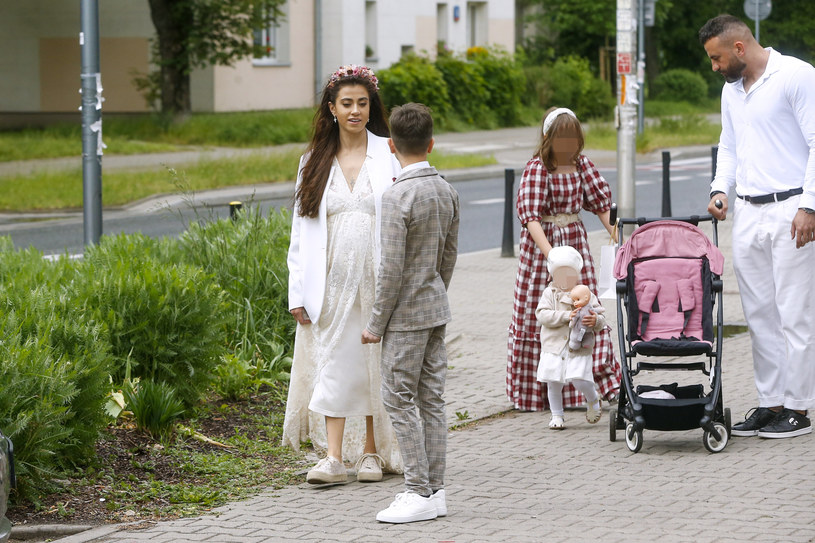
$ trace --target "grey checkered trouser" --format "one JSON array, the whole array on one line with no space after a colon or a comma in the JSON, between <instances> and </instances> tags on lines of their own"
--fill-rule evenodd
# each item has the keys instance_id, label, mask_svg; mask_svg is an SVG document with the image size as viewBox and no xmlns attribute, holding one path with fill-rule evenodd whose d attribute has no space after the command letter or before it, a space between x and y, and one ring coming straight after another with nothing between
<instances>
[{"instance_id":1,"label":"grey checkered trouser","mask_svg":"<svg viewBox=\"0 0 815 543\"><path fill-rule=\"evenodd\" d=\"M381 371L382 375L381 386L383 404L390 416L396 434L404 464L405 481L408 490L426 496L444 487L447 429L443 396L447 369L447 358L444 340L446 325L433 328L414 331L387 331L383 338Z\"/></svg>"}]
</instances>

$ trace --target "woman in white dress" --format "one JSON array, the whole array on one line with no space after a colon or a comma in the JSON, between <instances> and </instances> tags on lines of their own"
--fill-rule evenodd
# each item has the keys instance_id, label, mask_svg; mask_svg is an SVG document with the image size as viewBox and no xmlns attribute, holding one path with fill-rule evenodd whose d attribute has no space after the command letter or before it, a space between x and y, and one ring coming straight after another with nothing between
<instances>
[{"instance_id":1,"label":"woman in white dress","mask_svg":"<svg viewBox=\"0 0 815 543\"><path fill-rule=\"evenodd\" d=\"M324 89L319 109L315 114L311 143L300 161L288 261L289 273L289 310L297 321L294 358L284 424L283 442L298 451L301 442L310 439L315 448L327 454L307 474L308 483L337 483L347 481L344 459L356 464L357 479L364 482L382 480L382 470L401 472L401 458L390 420L382 405L380 393L380 345L363 345L360 338L375 297L375 276L379 263L379 218L381 195L399 174L400 166L386 144L389 132L375 74L367 66L343 66L332 75Z\"/></svg>"}]
</instances>

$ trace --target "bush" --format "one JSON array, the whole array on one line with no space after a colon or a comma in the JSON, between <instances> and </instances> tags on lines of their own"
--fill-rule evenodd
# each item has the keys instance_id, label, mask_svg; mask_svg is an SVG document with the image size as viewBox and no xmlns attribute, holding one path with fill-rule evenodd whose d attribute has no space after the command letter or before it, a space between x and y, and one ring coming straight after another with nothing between
<instances>
[{"instance_id":1,"label":"bush","mask_svg":"<svg viewBox=\"0 0 815 543\"><path fill-rule=\"evenodd\" d=\"M467 53L467 57L480 69L486 82L489 95L489 107L493 112L500 126L513 126L518 124L522 115L522 100L526 87L525 76L520 64L514 60L510 54L496 49L486 50L482 48L471 48ZM457 88L452 92L458 92Z\"/></svg>"},{"instance_id":2,"label":"bush","mask_svg":"<svg viewBox=\"0 0 815 543\"><path fill-rule=\"evenodd\" d=\"M164 382L158 383L148 380L140 381L134 387L126 387L124 391L127 408L132 412L137 429L145 432L154 438L163 440L167 438L172 432L174 422L184 413L184 406L176 397L175 389Z\"/></svg>"},{"instance_id":3,"label":"bush","mask_svg":"<svg viewBox=\"0 0 815 543\"><path fill-rule=\"evenodd\" d=\"M488 89L488 84L484 77L483 67L479 64L468 62L462 58L450 55L442 55L437 58L435 65L442 75L448 89L455 89L449 93L451 107L457 117L469 125L484 128L494 128L497 124L497 119L494 111L489 106L490 93Z\"/></svg>"},{"instance_id":4,"label":"bush","mask_svg":"<svg viewBox=\"0 0 815 543\"><path fill-rule=\"evenodd\" d=\"M223 219L202 224L192 223L180 237L177 245L181 262L203 268L226 292L226 341L231 349L251 353L253 358L274 359L278 344L283 346L287 352L292 352L295 327L295 321L288 312L288 270L286 262L290 237L291 219L288 210L271 211L265 220L257 208L249 207L240 213L238 221ZM289 371L281 366L281 371Z\"/></svg>"},{"instance_id":5,"label":"bush","mask_svg":"<svg viewBox=\"0 0 815 543\"><path fill-rule=\"evenodd\" d=\"M211 277L198 268L181 264L172 264L159 259L158 255L169 252L167 246L139 234L104 237L99 244L89 248L78 269L76 289L89 318L105 324L109 330L112 352L117 364L112 372L115 383L123 380L127 361L131 362L133 377L172 384L187 407L192 406L202 395L211 379L213 370L224 351L225 320L223 299L224 293Z\"/></svg>"},{"instance_id":6,"label":"bush","mask_svg":"<svg viewBox=\"0 0 815 543\"><path fill-rule=\"evenodd\" d=\"M378 72L382 97L385 107L389 110L396 106L411 102L417 102L425 104L433 110L434 118L446 116L450 111L450 99L443 75L428 59L414 54L410 54L405 56L398 62L387 69Z\"/></svg>"},{"instance_id":7,"label":"bush","mask_svg":"<svg viewBox=\"0 0 815 543\"><path fill-rule=\"evenodd\" d=\"M572 108L581 120L593 118L607 119L612 115L614 107L614 100L609 85L592 74L589 63L586 59L571 56L558 59L548 71L548 87L540 92L548 101L541 104L544 108L555 106Z\"/></svg>"},{"instance_id":8,"label":"bush","mask_svg":"<svg viewBox=\"0 0 815 543\"><path fill-rule=\"evenodd\" d=\"M661 74L654 80L653 87L653 97L668 101L684 101L694 104L700 104L706 101L708 93L708 86L704 78L699 74L686 69L672 69Z\"/></svg>"},{"instance_id":9,"label":"bush","mask_svg":"<svg viewBox=\"0 0 815 543\"><path fill-rule=\"evenodd\" d=\"M47 480L56 469L82 465L90 458L100 430L107 423L102 408L107 388L110 359L109 342L105 328L87 320L72 302L70 284L73 278L73 263L66 259L47 263L36 250L13 252L9 238L3 238L0 245L0 329L0 388L3 392L0 402L0 427L14 441L17 454L20 496L30 498L47 486Z\"/></svg>"}]
</instances>

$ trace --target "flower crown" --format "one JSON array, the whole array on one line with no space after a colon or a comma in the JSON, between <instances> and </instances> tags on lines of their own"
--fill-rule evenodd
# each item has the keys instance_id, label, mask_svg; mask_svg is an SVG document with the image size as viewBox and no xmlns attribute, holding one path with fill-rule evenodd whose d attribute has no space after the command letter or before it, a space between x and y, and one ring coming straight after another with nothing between
<instances>
[{"instance_id":1,"label":"flower crown","mask_svg":"<svg viewBox=\"0 0 815 543\"><path fill-rule=\"evenodd\" d=\"M379 92L378 81L373 70L366 66L360 66L352 64L342 66L335 72L331 75L327 86L331 88L338 82L345 78L354 77L366 79L371 82L376 92Z\"/></svg>"}]
</instances>

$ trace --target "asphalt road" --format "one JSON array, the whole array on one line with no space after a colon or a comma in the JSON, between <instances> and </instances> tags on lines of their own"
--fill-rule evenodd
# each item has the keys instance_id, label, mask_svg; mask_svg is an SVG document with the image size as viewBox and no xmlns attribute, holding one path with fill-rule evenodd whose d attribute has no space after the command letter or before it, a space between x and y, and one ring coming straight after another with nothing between
<instances>
[{"instance_id":1,"label":"asphalt road","mask_svg":"<svg viewBox=\"0 0 815 543\"><path fill-rule=\"evenodd\" d=\"M452 182L459 194L462 207L459 248L462 253L502 247L505 181L502 176ZM112 235L122 232L130 233L141 232L149 237L178 236L191 221L211 219L215 217L228 217L228 205L208 206L186 202L126 210L104 211L103 216L103 235ZM25 219L0 226L0 234L9 235L17 248L34 247L46 254L82 253L83 244L83 224L81 215L67 218L31 221ZM711 169L709 156L671 161L671 206L674 217L705 213ZM637 216L661 217L662 203L662 162L651 162L637 166L636 191ZM269 209L289 206L291 201L289 196L262 198L255 203L266 214ZM611 186L613 197L617 191L616 169L599 168ZM583 219L589 231L602 229L595 216L584 212ZM513 215L513 241L518 242L519 226ZM515 194L520 179L516 177L513 189Z\"/></svg>"}]
</instances>

